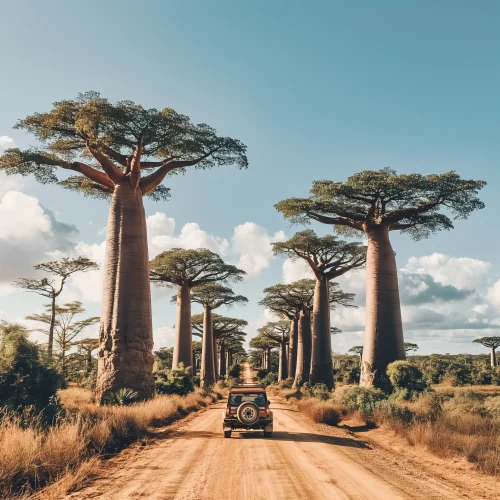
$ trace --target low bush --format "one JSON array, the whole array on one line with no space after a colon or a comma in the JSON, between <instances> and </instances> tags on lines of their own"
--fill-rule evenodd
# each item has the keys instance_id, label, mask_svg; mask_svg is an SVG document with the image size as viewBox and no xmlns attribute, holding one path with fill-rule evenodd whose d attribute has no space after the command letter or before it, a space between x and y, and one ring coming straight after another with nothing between
<instances>
[{"instance_id":1,"label":"low bush","mask_svg":"<svg viewBox=\"0 0 500 500\"><path fill-rule=\"evenodd\" d=\"M263 378L259 379L259 383L266 387L273 384L276 384L278 378L277 374L273 372L269 372Z\"/></svg>"},{"instance_id":2,"label":"low bush","mask_svg":"<svg viewBox=\"0 0 500 500\"><path fill-rule=\"evenodd\" d=\"M228 373L228 377L234 378L236 379L240 378L241 372L241 367L239 364L235 364L229 368Z\"/></svg>"},{"instance_id":3,"label":"low bush","mask_svg":"<svg viewBox=\"0 0 500 500\"><path fill-rule=\"evenodd\" d=\"M370 418L373 414L376 408L377 403L383 400L387 399L387 395L378 389L372 388L367 388L358 386L346 385L336 389L333 394L333 400L352 411L358 411L363 418Z\"/></svg>"},{"instance_id":4,"label":"low bush","mask_svg":"<svg viewBox=\"0 0 500 500\"><path fill-rule=\"evenodd\" d=\"M306 398L308 399L301 400L297 402L297 408L312 420L317 423L322 423L333 426L338 425L342 418L342 408L338 405L332 402L328 401L319 400L315 398Z\"/></svg>"},{"instance_id":5,"label":"low bush","mask_svg":"<svg viewBox=\"0 0 500 500\"><path fill-rule=\"evenodd\" d=\"M194 381L189 368L185 369L182 365L176 370L160 370L155 373L155 389L158 394L171 395L186 395L194 391Z\"/></svg>"},{"instance_id":6,"label":"low bush","mask_svg":"<svg viewBox=\"0 0 500 500\"><path fill-rule=\"evenodd\" d=\"M396 361L389 364L386 371L388 377L395 391L398 391L402 398L408 400L423 392L428 386L428 385L424 378L422 371L416 366L411 364L407 361Z\"/></svg>"},{"instance_id":7,"label":"low bush","mask_svg":"<svg viewBox=\"0 0 500 500\"><path fill-rule=\"evenodd\" d=\"M324 384L314 384L310 389L310 394L314 397L321 400L328 400L330 397L330 391L328 387Z\"/></svg>"},{"instance_id":8,"label":"low bush","mask_svg":"<svg viewBox=\"0 0 500 500\"><path fill-rule=\"evenodd\" d=\"M288 378L283 380L282 380L277 384L279 389L291 389L293 385L294 381L294 379L292 378Z\"/></svg>"}]
</instances>

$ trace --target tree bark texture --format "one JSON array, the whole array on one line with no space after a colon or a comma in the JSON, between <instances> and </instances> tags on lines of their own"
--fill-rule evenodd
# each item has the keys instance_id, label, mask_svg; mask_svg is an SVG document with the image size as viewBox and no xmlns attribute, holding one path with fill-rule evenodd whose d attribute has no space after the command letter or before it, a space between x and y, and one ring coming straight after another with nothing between
<instances>
[{"instance_id":1,"label":"tree bark texture","mask_svg":"<svg viewBox=\"0 0 500 500\"><path fill-rule=\"evenodd\" d=\"M390 242L388 228L384 226L367 232L368 237L366 291L366 316L360 385L367 387L373 386L384 388L387 384L386 369L388 364L394 361L406 359L404 344L397 271L395 256Z\"/></svg>"},{"instance_id":2,"label":"tree bark texture","mask_svg":"<svg viewBox=\"0 0 500 500\"><path fill-rule=\"evenodd\" d=\"M269 348L267 349L266 358L266 370L269 372L273 371L272 370L272 366L271 359L272 361L271 354L271 348Z\"/></svg>"},{"instance_id":3,"label":"tree bark texture","mask_svg":"<svg viewBox=\"0 0 500 500\"><path fill-rule=\"evenodd\" d=\"M186 368L190 367L192 362L192 335L191 312L191 301L189 285L185 283L179 287L177 296L176 317L175 334L172 369L177 370L181 362Z\"/></svg>"},{"instance_id":4,"label":"tree bark texture","mask_svg":"<svg viewBox=\"0 0 500 500\"><path fill-rule=\"evenodd\" d=\"M329 280L324 276L316 281L313 305L313 322L310 384L313 385L321 383L332 389L334 385L331 346L330 317L329 290Z\"/></svg>"},{"instance_id":5,"label":"tree bark texture","mask_svg":"<svg viewBox=\"0 0 500 500\"><path fill-rule=\"evenodd\" d=\"M492 347L491 350L491 366L493 367L497 367L498 365L496 355L495 348Z\"/></svg>"},{"instance_id":6,"label":"tree bark texture","mask_svg":"<svg viewBox=\"0 0 500 500\"><path fill-rule=\"evenodd\" d=\"M291 319L290 332L289 344L288 353L288 377L295 377L297 360L297 355L298 333L298 318Z\"/></svg>"},{"instance_id":7,"label":"tree bark texture","mask_svg":"<svg viewBox=\"0 0 500 500\"><path fill-rule=\"evenodd\" d=\"M220 347L220 352L219 356L220 360L220 364L219 375L224 378L227 372L226 355L226 353L225 346L223 342L221 342Z\"/></svg>"},{"instance_id":8,"label":"tree bark texture","mask_svg":"<svg viewBox=\"0 0 500 500\"><path fill-rule=\"evenodd\" d=\"M219 378L219 372L218 368L219 364L218 359L218 352L217 339L214 335L213 338L213 358L214 366L215 380L217 381Z\"/></svg>"},{"instance_id":9,"label":"tree bark texture","mask_svg":"<svg viewBox=\"0 0 500 500\"><path fill-rule=\"evenodd\" d=\"M309 310L303 310L300 314L298 322L298 333L297 356L297 361L295 377L293 386L294 388L302 386L304 383L309 382L309 379L311 367L311 344L312 340L311 335L311 316Z\"/></svg>"},{"instance_id":10,"label":"tree bark texture","mask_svg":"<svg viewBox=\"0 0 500 500\"><path fill-rule=\"evenodd\" d=\"M279 361L278 378L278 382L287 378L288 378L288 368L287 364L288 364L286 349L286 342L281 342L279 348Z\"/></svg>"},{"instance_id":11,"label":"tree bark texture","mask_svg":"<svg viewBox=\"0 0 500 500\"><path fill-rule=\"evenodd\" d=\"M129 388L137 392L140 399L150 398L154 394L152 321L146 221L141 191L130 187L127 179L124 183L116 185L112 197L107 227L103 293L100 326L96 399L98 403L104 402L106 395L122 388Z\"/></svg>"},{"instance_id":12,"label":"tree bark texture","mask_svg":"<svg viewBox=\"0 0 500 500\"><path fill-rule=\"evenodd\" d=\"M202 358L200 376L200 383L201 387L208 387L215 384L216 380L214 361L214 355L213 350L214 346L213 337L213 330L212 309L204 305L203 335L202 344Z\"/></svg>"},{"instance_id":13,"label":"tree bark texture","mask_svg":"<svg viewBox=\"0 0 500 500\"><path fill-rule=\"evenodd\" d=\"M53 358L53 344L54 334L55 320L56 310L55 312L56 304L56 297L52 295L51 306L51 320L49 328L48 343L48 348L47 353L49 362L51 362Z\"/></svg>"}]
</instances>

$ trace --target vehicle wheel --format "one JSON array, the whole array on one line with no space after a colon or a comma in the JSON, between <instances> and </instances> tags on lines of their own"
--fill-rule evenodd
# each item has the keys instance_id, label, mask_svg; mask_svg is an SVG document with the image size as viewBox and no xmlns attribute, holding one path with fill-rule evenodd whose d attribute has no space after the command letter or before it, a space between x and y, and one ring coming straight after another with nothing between
<instances>
[{"instance_id":1,"label":"vehicle wheel","mask_svg":"<svg viewBox=\"0 0 500 500\"><path fill-rule=\"evenodd\" d=\"M237 413L237 417L240 422L245 425L250 426L257 422L259 418L259 408L252 402L246 402L241 404L238 408Z\"/></svg>"},{"instance_id":2,"label":"vehicle wheel","mask_svg":"<svg viewBox=\"0 0 500 500\"><path fill-rule=\"evenodd\" d=\"M264 429L264 438L272 438L273 432L274 431L265 431Z\"/></svg>"},{"instance_id":3,"label":"vehicle wheel","mask_svg":"<svg viewBox=\"0 0 500 500\"><path fill-rule=\"evenodd\" d=\"M231 430L224 430L224 438L231 438L231 434L232 434Z\"/></svg>"}]
</instances>

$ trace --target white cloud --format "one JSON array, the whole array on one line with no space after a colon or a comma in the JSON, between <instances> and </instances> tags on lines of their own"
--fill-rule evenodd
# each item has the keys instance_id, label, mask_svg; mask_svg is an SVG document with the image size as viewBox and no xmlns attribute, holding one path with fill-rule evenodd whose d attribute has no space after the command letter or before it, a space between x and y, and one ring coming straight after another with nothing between
<instances>
[{"instance_id":1,"label":"white cloud","mask_svg":"<svg viewBox=\"0 0 500 500\"><path fill-rule=\"evenodd\" d=\"M292 261L291 259L287 259L283 262L282 271L283 281L285 284L289 284L301 279L315 279L310 266L303 260Z\"/></svg>"},{"instance_id":2,"label":"white cloud","mask_svg":"<svg viewBox=\"0 0 500 500\"><path fill-rule=\"evenodd\" d=\"M154 349L157 350L163 347L172 347L174 343L175 331L174 327L170 327L161 327L153 330L154 345Z\"/></svg>"},{"instance_id":3,"label":"white cloud","mask_svg":"<svg viewBox=\"0 0 500 500\"><path fill-rule=\"evenodd\" d=\"M432 255L420 257L410 257L405 269L411 272L431 275L435 281L444 285L450 285L460 289L471 289L483 282L490 268L490 263L472 258L463 257L457 258L438 253L433 253Z\"/></svg>"},{"instance_id":4,"label":"white cloud","mask_svg":"<svg viewBox=\"0 0 500 500\"><path fill-rule=\"evenodd\" d=\"M284 241L285 235L283 231L279 231L270 237L266 229L252 222L246 222L235 227L232 239L232 252L241 254L236 265L247 272L249 278L254 278L260 274L262 270L268 267L271 260L274 258L271 243L279 241Z\"/></svg>"},{"instance_id":5,"label":"white cloud","mask_svg":"<svg viewBox=\"0 0 500 500\"><path fill-rule=\"evenodd\" d=\"M498 280L488 289L487 294L487 299L489 303L497 309L500 310L500 280Z\"/></svg>"},{"instance_id":6,"label":"white cloud","mask_svg":"<svg viewBox=\"0 0 500 500\"><path fill-rule=\"evenodd\" d=\"M148 216L146 220L148 229L149 251L151 259L152 258L164 251L174 248L182 248L189 249L206 248L222 255L226 254L229 248L229 242L225 239L210 234L200 228L199 224L192 222L185 224L178 235L174 235L175 227L175 219L167 217L166 213L157 212L154 215Z\"/></svg>"},{"instance_id":7,"label":"white cloud","mask_svg":"<svg viewBox=\"0 0 500 500\"><path fill-rule=\"evenodd\" d=\"M8 136L0 136L0 153L2 153L7 149L14 148L17 146L16 145L13 139Z\"/></svg>"}]
</instances>

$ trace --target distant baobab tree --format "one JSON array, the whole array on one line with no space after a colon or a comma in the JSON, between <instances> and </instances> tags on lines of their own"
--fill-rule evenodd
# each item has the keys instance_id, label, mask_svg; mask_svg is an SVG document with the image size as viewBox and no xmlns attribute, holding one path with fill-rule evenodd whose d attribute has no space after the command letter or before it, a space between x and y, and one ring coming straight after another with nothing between
<instances>
[{"instance_id":1,"label":"distant baobab tree","mask_svg":"<svg viewBox=\"0 0 500 500\"><path fill-rule=\"evenodd\" d=\"M346 182L336 182L324 180L314 182L308 198L292 198L281 201L276 205L277 210L294 223L308 223L314 220L334 227L336 233L351 236L363 233L368 240L366 294L366 318L361 385L368 386L373 385L384 386L387 382L385 373L387 365L393 361L405 359L405 355L396 262L389 236L390 231L401 231L416 240L427 237L439 230L454 228L452 219L440 210L445 210L456 219L465 219L474 211L485 207L476 194L486 185L485 181L462 179L453 171L442 174L423 175L419 174L397 174L392 168L385 168L378 171L363 171L348 178Z\"/></svg>"},{"instance_id":2,"label":"distant baobab tree","mask_svg":"<svg viewBox=\"0 0 500 500\"><path fill-rule=\"evenodd\" d=\"M419 348L419 346L417 344L408 342L404 342L404 345L405 353L414 352L416 352Z\"/></svg>"},{"instance_id":3,"label":"distant baobab tree","mask_svg":"<svg viewBox=\"0 0 500 500\"><path fill-rule=\"evenodd\" d=\"M236 165L241 168L247 168L246 148L239 140L218 136L213 128L205 124L194 125L187 117L170 108L148 109L128 100L112 103L95 92L86 92L75 99L56 101L50 111L32 114L17 123L16 127L34 135L41 146L24 150L16 148L7 149L0 158L0 170L8 174L32 175L41 183L56 183L63 187L93 197L111 199L106 238L103 294L100 327L100 347L98 365L97 402L105 402L107 394L125 387L137 392L139 400L150 397L154 394L152 321L146 220L142 197L149 196L156 201L168 197L168 190L160 185L167 175L182 172L188 167L203 169L224 165ZM62 170L76 175L61 179L56 173Z\"/></svg>"},{"instance_id":4,"label":"distant baobab tree","mask_svg":"<svg viewBox=\"0 0 500 500\"><path fill-rule=\"evenodd\" d=\"M478 343L486 347L490 348L491 352L491 367L497 367L498 365L496 354L496 350L500 345L500 337L496 336L489 337L483 337L473 340L474 343Z\"/></svg>"}]
</instances>

